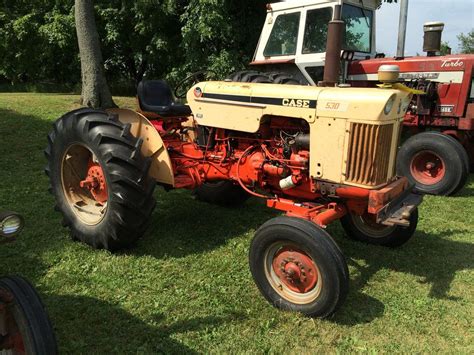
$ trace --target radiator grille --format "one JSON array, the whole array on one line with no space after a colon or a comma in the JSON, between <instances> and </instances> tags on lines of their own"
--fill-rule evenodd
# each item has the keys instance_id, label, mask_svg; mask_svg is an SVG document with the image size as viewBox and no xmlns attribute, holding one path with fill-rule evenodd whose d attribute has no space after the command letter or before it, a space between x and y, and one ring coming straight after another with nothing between
<instances>
[{"instance_id":1,"label":"radiator grille","mask_svg":"<svg viewBox=\"0 0 474 355\"><path fill-rule=\"evenodd\" d=\"M377 125L358 123L351 123L347 164L346 175L346 181L359 184L373 186L379 185L386 182L389 175L390 156L391 150L394 124L384 125Z\"/></svg>"}]
</instances>

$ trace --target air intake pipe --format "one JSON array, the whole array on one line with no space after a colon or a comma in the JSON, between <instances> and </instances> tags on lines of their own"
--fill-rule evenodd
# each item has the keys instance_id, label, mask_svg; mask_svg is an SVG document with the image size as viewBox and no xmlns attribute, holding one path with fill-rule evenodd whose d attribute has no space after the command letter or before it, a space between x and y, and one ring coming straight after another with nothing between
<instances>
[{"instance_id":1,"label":"air intake pipe","mask_svg":"<svg viewBox=\"0 0 474 355\"><path fill-rule=\"evenodd\" d=\"M318 83L321 86L334 86L338 84L341 64L341 54L344 30L345 30L345 24L341 17L341 5L336 5L335 8L333 20L329 22L328 28L326 53L323 82Z\"/></svg>"},{"instance_id":2,"label":"air intake pipe","mask_svg":"<svg viewBox=\"0 0 474 355\"><path fill-rule=\"evenodd\" d=\"M444 23L440 22L430 22L424 24L424 34L423 51L426 52L428 56L436 56L437 53L441 51L441 45L442 33L444 29Z\"/></svg>"}]
</instances>

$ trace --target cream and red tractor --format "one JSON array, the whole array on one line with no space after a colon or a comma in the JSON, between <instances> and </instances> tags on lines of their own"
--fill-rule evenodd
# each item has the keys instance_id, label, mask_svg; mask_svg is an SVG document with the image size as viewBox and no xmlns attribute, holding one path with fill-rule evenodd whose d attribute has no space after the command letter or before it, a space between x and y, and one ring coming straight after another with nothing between
<instances>
[{"instance_id":1,"label":"cream and red tractor","mask_svg":"<svg viewBox=\"0 0 474 355\"><path fill-rule=\"evenodd\" d=\"M398 173L416 185L417 190L423 193L438 195L453 195L466 184L469 172L474 166L474 55L454 55L440 56L442 23L428 23L424 25L425 35L423 49L429 56L387 58L382 54L376 52L376 10L380 3L376 0L288 0L267 5L268 12L251 66L252 70L240 72L230 77L231 81L287 84L316 85L322 80L326 59L326 39L328 35L328 21L333 18L337 6L342 5L342 19L345 23L342 50L343 68L342 83L358 87L374 87L379 84L377 73L381 65L397 65L400 70L400 79L409 87L425 93L413 96L404 120L404 135L408 139L402 144L398 159Z\"/></svg>"},{"instance_id":2,"label":"cream and red tractor","mask_svg":"<svg viewBox=\"0 0 474 355\"><path fill-rule=\"evenodd\" d=\"M308 316L326 317L336 311L348 294L349 276L345 257L325 228L338 219L349 236L362 242L393 247L401 246L413 236L417 225L420 196L413 193L407 179L395 176L395 165L403 117L411 99L410 92L387 86L371 89L334 87L337 74L328 71L325 86L320 87L210 81L196 83L187 93L187 105L177 104L168 85L162 81L141 82L138 92L139 112L122 109L103 111L82 109L68 113L56 121L49 137L47 172L56 201L56 209L61 212L74 238L98 248L114 250L130 246L145 232L155 205L153 194L156 185L171 189L192 189L201 200L221 204L242 204L250 195L265 199L269 207L283 211L286 215L272 219L260 227L251 241L249 259L251 273L262 294L277 308L302 312ZM341 28L341 21L332 21L329 28L336 34ZM180 92L185 82L175 91Z\"/></svg>"}]
</instances>

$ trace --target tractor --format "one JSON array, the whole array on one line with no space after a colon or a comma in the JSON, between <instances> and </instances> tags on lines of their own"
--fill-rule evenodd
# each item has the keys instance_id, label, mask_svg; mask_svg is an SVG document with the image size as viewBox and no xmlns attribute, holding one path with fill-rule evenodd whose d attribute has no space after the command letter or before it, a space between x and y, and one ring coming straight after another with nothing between
<instances>
[{"instance_id":1,"label":"tractor","mask_svg":"<svg viewBox=\"0 0 474 355\"><path fill-rule=\"evenodd\" d=\"M47 313L37 292L30 282L19 276L5 276L0 278L0 351L3 353L24 354L53 355L57 354L57 346L54 332ZM0 244L12 242L20 233L24 225L24 221L21 215L10 211L0 211Z\"/></svg>"},{"instance_id":2,"label":"tractor","mask_svg":"<svg viewBox=\"0 0 474 355\"><path fill-rule=\"evenodd\" d=\"M381 68L380 75L384 85L379 88L352 88L336 86L341 41L329 41L333 54L334 66L326 66L325 81L321 86L287 85L222 81L199 81L196 73L178 84L174 95L168 84L161 80L143 81L138 86L138 110L114 109L105 111L83 108L67 113L55 122L45 153L48 161L46 170L56 202L56 209L63 215L63 224L69 228L73 238L97 248L115 250L132 245L146 231L155 203L153 192L157 184L166 190L191 189L201 201L223 205L241 205L251 196L264 199L268 207L283 211L285 215L271 219L258 229L250 245L249 259L250 271L259 290L269 302L280 309L300 312L308 316L327 318L340 307L348 293L349 275L345 256L325 228L331 223L339 219L347 235L361 242L391 247L401 246L412 237L416 229L422 196L413 192L413 185L405 178L396 176L396 159L404 115L412 99L412 90L396 82L398 75L392 66ZM344 23L337 17L329 23L330 38L339 38ZM186 95L187 104L181 104L173 97Z\"/></svg>"},{"instance_id":3,"label":"tractor","mask_svg":"<svg viewBox=\"0 0 474 355\"><path fill-rule=\"evenodd\" d=\"M375 45L376 10L379 2L375 0L291 0L267 5L267 15L250 70L239 72L228 78L233 81L304 85L316 85L323 79L324 67L327 63L325 42L328 35L328 21L333 18L336 7L342 5L342 19L345 23L341 55L342 83L356 87L374 87L380 84L378 80L378 68L383 65L397 65L400 69L400 77L406 85L424 93L414 95L405 116L403 144L398 155L397 174L407 177L417 190L425 194L442 195L453 195L463 188L474 165L474 55L452 55L440 56L442 23L434 22L424 24L425 35L423 49L428 56L406 57L402 54L393 58L385 58L384 54L376 52Z\"/></svg>"}]
</instances>

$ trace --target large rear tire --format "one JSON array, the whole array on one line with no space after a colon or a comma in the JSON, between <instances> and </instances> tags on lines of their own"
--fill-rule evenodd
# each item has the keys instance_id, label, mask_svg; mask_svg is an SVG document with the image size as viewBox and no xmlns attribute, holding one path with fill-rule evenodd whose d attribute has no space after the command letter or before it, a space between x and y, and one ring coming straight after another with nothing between
<instances>
[{"instance_id":1,"label":"large rear tire","mask_svg":"<svg viewBox=\"0 0 474 355\"><path fill-rule=\"evenodd\" d=\"M355 240L374 245L379 245L393 248L401 246L410 240L416 231L418 220L418 209L416 209L411 213L409 221L410 223L409 227L397 226L387 226L375 223L370 216L363 215L361 216L349 213L344 216L340 221L343 228L349 237Z\"/></svg>"},{"instance_id":2,"label":"large rear tire","mask_svg":"<svg viewBox=\"0 0 474 355\"><path fill-rule=\"evenodd\" d=\"M63 225L69 227L73 237L94 247L115 250L130 246L145 232L155 205L153 194L155 183L148 175L151 160L143 156L141 152L142 140L134 137L130 132L130 124L124 125L118 120L118 116L101 111L82 109L67 114L56 121L53 130L48 137L49 145L45 152L48 162L46 172L50 179L51 186L50 190L56 199L56 209L63 214Z\"/></svg>"},{"instance_id":3,"label":"large rear tire","mask_svg":"<svg viewBox=\"0 0 474 355\"><path fill-rule=\"evenodd\" d=\"M220 181L216 182L210 183L205 183L197 188L196 188L194 192L198 200L206 202L223 206L233 206L231 207L239 206L243 204L249 199L250 195L246 192L239 186L230 181Z\"/></svg>"},{"instance_id":4,"label":"large rear tire","mask_svg":"<svg viewBox=\"0 0 474 355\"><path fill-rule=\"evenodd\" d=\"M38 294L32 285L26 280L21 277L15 276L0 278L0 302L3 306L0 312L0 350L10 351L17 354L55 355L58 351L54 332L46 311Z\"/></svg>"},{"instance_id":5,"label":"large rear tire","mask_svg":"<svg viewBox=\"0 0 474 355\"><path fill-rule=\"evenodd\" d=\"M283 217L277 217L267 222L258 229L251 243L249 257L250 267L255 283L265 298L276 307L285 310L300 312L308 316L325 318L334 313L344 301L348 292L349 284L349 275L346 261L340 249L327 232L311 222L297 218Z\"/></svg>"},{"instance_id":6,"label":"large rear tire","mask_svg":"<svg viewBox=\"0 0 474 355\"><path fill-rule=\"evenodd\" d=\"M293 85L303 85L299 81L292 76L288 74L279 72L272 72L267 75L272 79L272 80L274 84Z\"/></svg>"},{"instance_id":7,"label":"large rear tire","mask_svg":"<svg viewBox=\"0 0 474 355\"><path fill-rule=\"evenodd\" d=\"M265 83L281 84L290 85L302 85L299 81L289 74L280 72L272 72L268 73L255 71L240 71L230 76L228 79L233 82Z\"/></svg>"},{"instance_id":8,"label":"large rear tire","mask_svg":"<svg viewBox=\"0 0 474 355\"><path fill-rule=\"evenodd\" d=\"M424 194L441 195L446 196L454 194L464 187L468 177L469 171L469 160L466 152L464 148L458 141L451 137L435 131L420 133L409 138L402 146L398 154L397 165L397 170L399 175L407 177L411 183L415 184L416 190Z\"/></svg>"}]
</instances>

